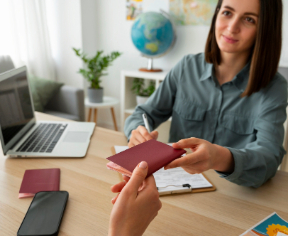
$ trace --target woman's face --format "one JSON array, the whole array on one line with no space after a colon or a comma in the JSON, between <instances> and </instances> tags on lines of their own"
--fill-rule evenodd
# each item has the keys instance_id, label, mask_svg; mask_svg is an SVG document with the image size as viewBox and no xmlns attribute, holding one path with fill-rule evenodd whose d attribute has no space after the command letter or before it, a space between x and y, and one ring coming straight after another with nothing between
<instances>
[{"instance_id":1,"label":"woman's face","mask_svg":"<svg viewBox=\"0 0 288 236\"><path fill-rule=\"evenodd\" d=\"M230 53L234 53L238 54L250 52L255 42L257 30L257 24L259 20L260 4L260 0L223 0L221 8L219 10L216 21L215 30L216 40L221 52Z\"/></svg>"}]
</instances>

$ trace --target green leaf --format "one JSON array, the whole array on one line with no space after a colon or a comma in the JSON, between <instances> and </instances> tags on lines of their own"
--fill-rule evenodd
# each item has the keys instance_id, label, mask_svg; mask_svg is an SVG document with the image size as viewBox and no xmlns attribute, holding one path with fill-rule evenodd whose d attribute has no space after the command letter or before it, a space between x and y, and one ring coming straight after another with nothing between
<instances>
[{"instance_id":1,"label":"green leaf","mask_svg":"<svg viewBox=\"0 0 288 236\"><path fill-rule=\"evenodd\" d=\"M117 51L113 52L109 55L105 56L103 56L103 51L97 51L95 56L91 57L91 58L86 55L83 51L81 53L81 49L72 48L76 55L83 61L87 68L85 69L79 69L78 73L82 74L82 76L90 82L92 88L97 88L95 89L101 88L100 83L102 82L100 79L101 76L108 75L107 71L105 74L105 70L110 66L112 61L119 57L122 53L117 52Z\"/></svg>"},{"instance_id":2,"label":"green leaf","mask_svg":"<svg viewBox=\"0 0 288 236\"><path fill-rule=\"evenodd\" d=\"M144 79L136 78L134 78L131 90L132 91L137 95L142 96L150 96L155 90L155 81L151 80L149 83L149 84L145 89L145 84Z\"/></svg>"}]
</instances>

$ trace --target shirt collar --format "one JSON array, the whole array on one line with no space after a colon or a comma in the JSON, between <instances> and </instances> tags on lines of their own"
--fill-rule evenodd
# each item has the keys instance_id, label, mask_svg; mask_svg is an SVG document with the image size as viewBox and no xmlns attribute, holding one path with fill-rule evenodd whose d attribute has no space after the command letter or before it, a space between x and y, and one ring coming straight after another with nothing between
<instances>
[{"instance_id":1,"label":"shirt collar","mask_svg":"<svg viewBox=\"0 0 288 236\"><path fill-rule=\"evenodd\" d=\"M251 60L248 61L248 62L243 68L232 80L232 81L239 90L243 92L246 88L248 82ZM213 77L213 71L214 67L213 64L209 63L206 63L205 70L200 79L200 81L203 81Z\"/></svg>"},{"instance_id":2,"label":"shirt collar","mask_svg":"<svg viewBox=\"0 0 288 236\"><path fill-rule=\"evenodd\" d=\"M200 81L203 81L211 77L212 79L213 69L213 64L207 63L206 62L205 69L205 70L200 79Z\"/></svg>"}]
</instances>

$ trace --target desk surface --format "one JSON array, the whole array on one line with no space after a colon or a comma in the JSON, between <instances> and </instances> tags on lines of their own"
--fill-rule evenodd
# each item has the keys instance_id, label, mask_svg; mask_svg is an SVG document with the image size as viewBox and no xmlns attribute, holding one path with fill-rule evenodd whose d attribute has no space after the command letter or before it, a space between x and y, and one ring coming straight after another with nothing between
<instances>
[{"instance_id":1,"label":"desk surface","mask_svg":"<svg viewBox=\"0 0 288 236\"><path fill-rule=\"evenodd\" d=\"M86 158L80 159L10 159L0 154L0 235L10 236L15 235L31 202L32 198L18 199L18 194L25 169L48 168L61 168L60 190L67 190L70 196L61 226L60 236L85 235L107 235L109 215L112 208L111 199L116 195L110 192L110 186L119 181L117 173L106 169L106 157L111 156L111 146L116 145L126 145L126 139L122 133L97 127L96 126ZM288 205L287 201L288 183L288 173L279 171L274 178L258 189L238 186L220 178L213 170L204 172L218 189L214 192L163 196L161 200L163 205L158 215L149 227L144 235L182 235L198 235L205 236L218 235L227 236L240 234L270 214L275 211L283 218L288 220ZM46 120L61 120L51 116L38 113L36 118Z\"/></svg>"}]
</instances>

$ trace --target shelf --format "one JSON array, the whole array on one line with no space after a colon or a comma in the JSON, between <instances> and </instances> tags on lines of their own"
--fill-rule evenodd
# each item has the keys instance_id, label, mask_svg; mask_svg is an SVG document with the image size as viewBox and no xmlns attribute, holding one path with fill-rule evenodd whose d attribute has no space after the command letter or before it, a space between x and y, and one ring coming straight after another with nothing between
<instances>
[{"instance_id":1,"label":"shelf","mask_svg":"<svg viewBox=\"0 0 288 236\"><path fill-rule=\"evenodd\" d=\"M134 78L139 78L147 80L154 80L155 82L155 88L157 89L164 80L169 71L170 70L166 70L161 72L143 72L136 70L122 70L121 73L121 96L120 107L121 117L120 115L121 121L121 129L123 132L125 121L128 116L132 115L135 110L136 106L136 96L131 90L131 86L132 88ZM162 134L163 138L162 142L167 142L169 135L171 117L167 122L165 122L158 127L158 129L162 129L160 133Z\"/></svg>"},{"instance_id":2,"label":"shelf","mask_svg":"<svg viewBox=\"0 0 288 236\"><path fill-rule=\"evenodd\" d=\"M164 80L168 72L169 71L157 72L150 72L132 71L123 71L121 72L123 76L128 77L147 79L160 80Z\"/></svg>"}]
</instances>

